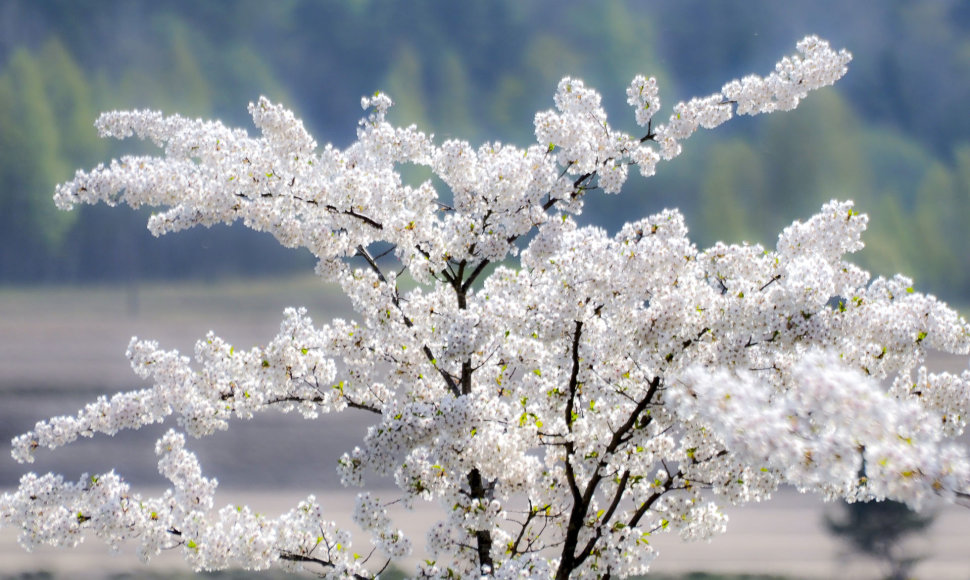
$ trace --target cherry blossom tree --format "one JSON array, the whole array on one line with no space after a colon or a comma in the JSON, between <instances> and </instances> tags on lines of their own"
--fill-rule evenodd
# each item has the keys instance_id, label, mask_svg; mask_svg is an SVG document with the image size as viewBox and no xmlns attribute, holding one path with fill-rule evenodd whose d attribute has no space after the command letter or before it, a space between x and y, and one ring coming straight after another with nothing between
<instances>
[{"instance_id":1,"label":"cherry blossom tree","mask_svg":"<svg viewBox=\"0 0 970 580\"><path fill-rule=\"evenodd\" d=\"M663 123L653 123L661 104L655 80L637 76L626 90L640 132L626 134L609 126L598 94L576 79L563 78L555 92L555 109L535 115L536 143L524 149L499 143L437 142L414 127L395 127L384 118L393 101L381 92L361 100L368 112L349 148L319 147L292 113L264 98L249 107L260 137L221 124L146 111L105 113L96 123L103 136L148 139L164 150L161 157L125 157L76 176L55 192L59 208L98 202L163 208L147 224L154 234L236 221L273 234L284 246L308 248L317 258L320 278L339 285L353 303L356 319L314 325L303 309L286 309L278 335L263 346L240 351L211 333L196 344L194 362L151 341L132 339L127 353L136 374L152 380L152 387L99 399L72 416L46 420L13 441L13 457L28 464L37 452L98 433L113 434L174 418L176 426L157 441L158 469L172 484L161 497L142 497L114 471L70 482L55 474L25 474L18 490L0 497L0 525L19 528L22 546L73 546L90 533L113 545L133 541L145 560L174 547L197 569L300 567L331 577L368 577L415 550L428 556L416 574L428 577L619 577L647 572L654 557L653 536L677 531L684 539L708 539L726 528L720 505L765 500L781 485L849 501L891 498L918 508L930 499L961 500L970 484L967 450L952 440L967 426L970 374L932 374L924 366L927 349L970 353L970 327L956 313L900 276L873 279L844 256L860 249L867 218L846 201L827 202L815 216L784 229L775 248L719 243L703 251L690 244L683 215L672 209L626 224L615 235L575 223L591 190L618 194L632 167L649 177L699 128L713 128L735 116L793 109L808 92L832 84L845 73L851 56L809 36L767 76L730 81L716 94L679 103ZM398 489L386 497L360 492L353 519L376 549L369 560L356 556L349 530L338 527L313 495L277 519L241 507L216 508L216 480L206 478L185 437L203 437L274 408L313 419L336 412L355 413L372 424L362 444L342 455L337 468L345 486L363 486L368 477L392 475ZM439 503L445 515L421 538L407 537L387 514L390 501ZM436 178L414 187L401 181L402 166L427 166Z\"/></svg>"}]
</instances>

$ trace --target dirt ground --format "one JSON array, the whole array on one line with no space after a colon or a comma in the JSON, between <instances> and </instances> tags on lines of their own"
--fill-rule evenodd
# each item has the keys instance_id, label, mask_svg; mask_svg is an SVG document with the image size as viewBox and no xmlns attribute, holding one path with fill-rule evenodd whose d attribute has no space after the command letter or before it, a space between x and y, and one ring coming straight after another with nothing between
<instances>
[{"instance_id":1,"label":"dirt ground","mask_svg":"<svg viewBox=\"0 0 970 580\"><path fill-rule=\"evenodd\" d=\"M230 283L181 287L156 286L139 288L133 293L124 288L42 290L0 290L0 442L30 429L35 421L59 414L71 414L97 395L142 387L128 366L123 354L131 335L158 339L163 346L191 354L193 344L211 328L241 348L263 343L276 333L284 306L307 305L313 318L322 321L347 312L347 304L309 278L294 281ZM311 491L332 508L334 520L348 522L353 496L339 487L333 467L335 459L362 437L367 424L349 412L332 420L307 423L294 416L268 415L203 441L190 441L208 475L215 475L221 482L218 505L246 503L265 514L285 512ZM658 572L712 571L783 574L795 578L879 578L881 571L866 561L844 558L845 549L825 533L821 514L832 507L792 491L783 491L772 502L726 510L731 519L728 533L709 543L682 544L676 537L658 536L654 542L661 554L653 569ZM43 453L30 469L41 472L51 470L76 478L83 472L97 473L115 467L133 483L150 489L165 483L156 475L152 447L166 426L81 442L52 453ZM27 554L16 545L16 532L0 529L0 577L43 569L71 578L102 578L109 574L145 570L130 553L111 557L99 540L92 538L79 549L66 552L43 550ZM930 531L911 546L912 553L928 556L916 570L917 578L970 580L970 508L944 507ZM420 506L414 513L401 514L400 523L421 548L421 531L437 516L434 509ZM0 492L14 487L24 470L4 452L0 453ZM174 553L154 561L152 571L186 569ZM937 368L966 369L965 359L939 358L932 362Z\"/></svg>"}]
</instances>

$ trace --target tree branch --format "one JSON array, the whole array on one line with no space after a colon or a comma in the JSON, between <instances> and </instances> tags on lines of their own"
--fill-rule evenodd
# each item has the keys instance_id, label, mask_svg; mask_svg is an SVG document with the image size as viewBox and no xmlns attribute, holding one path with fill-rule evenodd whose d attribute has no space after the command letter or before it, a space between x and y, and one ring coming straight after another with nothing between
<instances>
[{"instance_id":1,"label":"tree branch","mask_svg":"<svg viewBox=\"0 0 970 580\"><path fill-rule=\"evenodd\" d=\"M325 208L332 212L350 216L360 220L378 230L383 230L383 225L370 217L356 212L352 209L346 210L340 210L334 206L328 204Z\"/></svg>"},{"instance_id":2,"label":"tree branch","mask_svg":"<svg viewBox=\"0 0 970 580\"><path fill-rule=\"evenodd\" d=\"M436 369L445 382L449 391L455 396L460 396L461 390L451 375L437 365L437 360L434 354L427 345L423 345L422 349L427 359ZM376 262L366 249L361 245L357 245L357 254L364 258L370 267L377 275L379 280L384 283L388 283L380 268ZM402 320L406 327L411 328L415 325L413 322L404 312L400 303L400 298L395 287L392 299L392 303L402 316Z\"/></svg>"},{"instance_id":3,"label":"tree branch","mask_svg":"<svg viewBox=\"0 0 970 580\"><path fill-rule=\"evenodd\" d=\"M596 490L603 478L601 470L606 464L606 457L615 452L619 446L628 439L627 435L639 422L640 416L653 399L661 385L661 377L657 376L652 380L645 396L637 405L626 420L614 433L584 490L580 493L571 464L574 448L567 443L566 472L573 498L573 505L571 510L559 568L556 576L557 580L566 580L574 569L580 565L582 561L575 553L578 543L579 534ZM574 368L578 367L578 329L574 339ZM572 395L566 405L571 418ZM644 427L652 420L649 416L646 422L639 427ZM591 552L593 546L587 546ZM618 497L613 501L619 501Z\"/></svg>"},{"instance_id":4,"label":"tree branch","mask_svg":"<svg viewBox=\"0 0 970 580\"><path fill-rule=\"evenodd\" d=\"M308 402L318 404L323 402L323 396L317 396L309 399L295 396L284 396L267 400L268 405L290 402ZM378 408L356 402L346 397L343 397L346 402L348 407L369 412L380 415L382 412Z\"/></svg>"},{"instance_id":5,"label":"tree branch","mask_svg":"<svg viewBox=\"0 0 970 580\"><path fill-rule=\"evenodd\" d=\"M291 561L305 563L311 563L318 564L323 567L327 567L332 568L337 566L329 561L318 558L301 555L287 552L284 552L279 555L281 560ZM371 580L372 576L366 576L358 574L354 574L353 577L358 580Z\"/></svg>"},{"instance_id":6,"label":"tree branch","mask_svg":"<svg viewBox=\"0 0 970 580\"><path fill-rule=\"evenodd\" d=\"M575 328L571 350L571 356L572 362L568 386L569 392L564 414L564 419L570 434L574 431L572 425L574 418L574 405L576 394L578 388L579 356L578 352L583 323L582 321L575 321ZM577 483L570 459L576 449L572 441L567 440L565 444L566 450L566 472L567 480L575 505L581 501L582 495Z\"/></svg>"},{"instance_id":7,"label":"tree branch","mask_svg":"<svg viewBox=\"0 0 970 580\"><path fill-rule=\"evenodd\" d=\"M515 540L509 548L510 551L513 556L519 554L519 545L524 537L525 533L531 522L537 516L537 508L533 508L530 499L530 508L525 521L521 524L521 528Z\"/></svg>"},{"instance_id":8,"label":"tree branch","mask_svg":"<svg viewBox=\"0 0 970 580\"><path fill-rule=\"evenodd\" d=\"M479 563L479 569L486 567L491 570L495 567L491 556L492 540L491 533L487 530L476 530L475 534L476 538ZM478 469L474 468L468 474L467 479L470 489L470 494L473 499L482 500L486 498L486 489L481 475Z\"/></svg>"}]
</instances>

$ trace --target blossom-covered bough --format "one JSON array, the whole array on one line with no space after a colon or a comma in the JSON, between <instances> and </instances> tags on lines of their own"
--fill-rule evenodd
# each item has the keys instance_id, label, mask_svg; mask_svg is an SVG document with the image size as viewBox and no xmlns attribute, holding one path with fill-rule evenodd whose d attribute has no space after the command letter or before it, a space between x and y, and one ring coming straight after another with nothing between
<instances>
[{"instance_id":1,"label":"blossom-covered bough","mask_svg":"<svg viewBox=\"0 0 970 580\"><path fill-rule=\"evenodd\" d=\"M967 426L970 374L930 374L923 366L927 349L966 354L970 349L970 328L960 316L901 276L874 279L843 256L860 249L867 219L848 202L831 201L815 216L784 229L775 249L719 243L703 251L690 244L682 214L670 210L626 224L616 235L574 222L590 190L618 193L632 166L648 177L699 127L713 128L734 116L792 109L810 91L833 83L845 73L850 55L810 36L769 75L730 82L717 94L677 104L666 122L653 124L660 104L655 80L637 76L626 91L642 135L623 134L608 125L598 94L573 78L560 81L553 109L535 116L536 144L524 149L498 143L436 142L414 127L395 127L384 119L391 100L380 92L361 102L370 111L349 148L319 147L292 113L263 99L249 107L261 136L207 122L149 112L107 112L97 123L104 136L150 139L165 150L162 157L128 157L77 175L55 193L59 207L98 202L164 207L148 221L153 234L240 220L253 229L271 232L284 246L308 248L318 259L317 273L351 297L357 318L314 327L303 309L287 309L278 335L263 347L239 351L211 333L196 344L195 363L150 341L133 339L127 352L136 373L153 381L153 387L98 400L71 417L53 417L13 441L14 458L29 463L38 449L66 445L78 437L137 428L174 417L177 425L156 443L160 471L172 484L162 497L139 496L114 472L66 482L60 476L27 474L16 491L0 497L0 525L19 528L21 544L72 546L87 532L110 543L135 542L145 559L174 546L197 569L299 567L334 577L370 577L389 561L426 551L418 576L617 577L646 572L654 556L652 535L676 530L686 539L709 538L726 526L717 504L766 500L781 484L848 501L894 498L918 507L932 497L961 500L970 487L967 449L951 441ZM360 486L372 474L393 476L399 490L385 498L360 493L353 518L375 548L370 562L355 553L349 530L339 529L313 495L276 520L242 507L214 508L216 482L205 477L184 436L202 437L270 409L301 412L308 419L342 411L374 422L362 444L342 456L337 467L345 485ZM385 511L390 500L438 502L447 515L422 538L406 538ZM428 167L437 178L414 187L404 184L398 169L410 164Z\"/></svg>"}]
</instances>

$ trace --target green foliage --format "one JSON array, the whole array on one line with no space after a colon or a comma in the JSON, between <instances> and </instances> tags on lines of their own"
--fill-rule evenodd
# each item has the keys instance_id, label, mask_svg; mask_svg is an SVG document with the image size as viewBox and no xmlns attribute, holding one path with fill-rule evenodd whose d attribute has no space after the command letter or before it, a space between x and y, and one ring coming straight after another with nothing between
<instances>
[{"instance_id":1,"label":"green foliage","mask_svg":"<svg viewBox=\"0 0 970 580\"><path fill-rule=\"evenodd\" d=\"M965 278L961 282L966 282L965 273L961 273L952 266L956 263L956 255L958 251L962 254L967 245L956 246L953 236L959 234L963 230L962 223L966 216L958 202L955 183L950 170L940 162L936 162L929 169L924 176L917 191L916 202L912 218L923 256L929 256L932 262L923 268L926 283L936 287L944 287L957 281L958 276ZM960 241L969 241L966 235L959 235Z\"/></svg>"},{"instance_id":2,"label":"green foliage","mask_svg":"<svg viewBox=\"0 0 970 580\"><path fill-rule=\"evenodd\" d=\"M102 140L98 139L93 125L92 116L99 112L95 107L91 87L85 77L84 72L59 39L51 38L41 48L32 65L37 68L42 80L45 95L56 123L60 148L58 154L64 158L65 164L82 163L94 163L104 156L106 148Z\"/></svg>"},{"instance_id":3,"label":"green foliage","mask_svg":"<svg viewBox=\"0 0 970 580\"><path fill-rule=\"evenodd\" d=\"M66 148L61 134L55 104L62 105L56 94L53 104L45 77L55 75L63 69L69 78L71 70L62 59L39 59L25 50L15 52L0 77L0 152L0 184L0 231L5 239L0 244L0 277L38 273L36 265L19 255L18 248L35 248L37 253L56 252L73 220L74 215L56 211L49 196L55 183L69 176L70 168L61 152ZM59 56L54 48L48 55Z\"/></svg>"},{"instance_id":4,"label":"green foliage","mask_svg":"<svg viewBox=\"0 0 970 580\"><path fill-rule=\"evenodd\" d=\"M773 206L768 223L760 222L772 231L780 231L787 223L811 213L812 209L833 198L852 197L858 207L864 210L868 206L869 174L861 144L861 131L857 116L844 97L834 91L825 91L806 100L797 110L785 115L773 115L766 120L761 141L767 173L768 202Z\"/></svg>"},{"instance_id":5,"label":"green foliage","mask_svg":"<svg viewBox=\"0 0 970 580\"><path fill-rule=\"evenodd\" d=\"M439 93L437 110L443 119L442 130L451 136L469 138L477 132L478 128L473 116L470 104L472 100L472 83L459 56L454 52L448 52L442 55L442 62L440 67L441 85L448 87L448 95L443 97Z\"/></svg>"},{"instance_id":6,"label":"green foliage","mask_svg":"<svg viewBox=\"0 0 970 580\"><path fill-rule=\"evenodd\" d=\"M695 228L698 239L705 245L720 240L736 243L742 240L757 241L770 247L774 245L774 236L789 223L811 213L812 209L833 198L852 197L864 212L869 206L870 172L862 144L864 133L845 99L833 91L822 91L788 114L767 117L754 134L725 141L714 141L703 154L705 170L681 176L698 187L697 209L699 229Z\"/></svg>"},{"instance_id":7,"label":"green foliage","mask_svg":"<svg viewBox=\"0 0 970 580\"><path fill-rule=\"evenodd\" d=\"M713 142L703 156L706 160L704 172L680 176L697 189L697 236L704 244L719 240L730 242L756 241L773 246L772 236L786 224L810 212L810 208L832 198L853 197L859 210L870 215L869 230L864 239L866 247L856 260L878 276L902 272L914 277L922 287L944 295L955 295L970 288L970 260L963 249L970 246L970 232L963 222L970 213L970 146L958 146L952 161L935 158L926 147L893 131L862 125L848 102L835 91L820 94L789 115L771 117L753 137Z\"/></svg>"},{"instance_id":8,"label":"green foliage","mask_svg":"<svg viewBox=\"0 0 970 580\"><path fill-rule=\"evenodd\" d=\"M395 54L389 69L387 77L380 90L391 95L395 104L388 117L398 124L407 125L413 123L421 127L429 127L428 115L425 106L427 99L424 92L424 74L420 57L414 47L408 43L404 43L395 50Z\"/></svg>"},{"instance_id":9,"label":"green foliage","mask_svg":"<svg viewBox=\"0 0 970 580\"><path fill-rule=\"evenodd\" d=\"M753 231L763 236L765 230L757 226L770 218L770 192L767 186L767 175L762 163L762 156L744 140L736 139L713 145L710 151L708 164L703 173L699 203L703 235L710 239L737 242L750 238Z\"/></svg>"}]
</instances>

